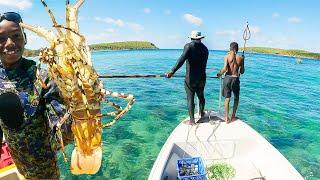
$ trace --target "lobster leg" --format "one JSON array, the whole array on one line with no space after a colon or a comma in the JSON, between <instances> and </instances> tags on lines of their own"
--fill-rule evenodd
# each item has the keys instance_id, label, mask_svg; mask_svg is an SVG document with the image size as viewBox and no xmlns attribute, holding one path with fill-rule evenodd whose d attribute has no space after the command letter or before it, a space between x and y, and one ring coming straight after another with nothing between
<instances>
[{"instance_id":1,"label":"lobster leg","mask_svg":"<svg viewBox=\"0 0 320 180\"><path fill-rule=\"evenodd\" d=\"M32 31L40 36L45 38L50 44L52 44L56 41L57 37L53 32L44 28L39 27L35 27L27 24L25 23L19 23L21 27L28 29L28 30Z\"/></svg>"},{"instance_id":2,"label":"lobster leg","mask_svg":"<svg viewBox=\"0 0 320 180\"><path fill-rule=\"evenodd\" d=\"M86 43L84 36L79 35L79 30L78 21L76 17L78 17L78 13L79 9L84 2L84 0L79 0L72 6L70 6L67 0L66 19L66 29L70 29L72 31L67 31L67 36L68 38L72 38L72 41L77 48L78 48L80 53L81 53L81 57L88 57L87 59L83 59L90 65L92 65L90 53L86 53L91 51L90 50L89 47ZM76 37L78 34L79 38ZM74 34L70 33L73 32L74 32Z\"/></svg>"},{"instance_id":3,"label":"lobster leg","mask_svg":"<svg viewBox=\"0 0 320 180\"><path fill-rule=\"evenodd\" d=\"M73 30L74 31L78 33L79 33L79 30L78 21L76 17L78 17L78 12L81 6L84 2L84 0L78 0L77 3L72 6L69 4L69 0L67 0L66 3L66 27Z\"/></svg>"},{"instance_id":4,"label":"lobster leg","mask_svg":"<svg viewBox=\"0 0 320 180\"><path fill-rule=\"evenodd\" d=\"M68 111L61 119L57 124L56 127L56 131L60 142L62 153L64 157L65 162L67 162L67 157L65 152L64 143L61 131L61 127L69 117L70 115L70 114Z\"/></svg>"},{"instance_id":5,"label":"lobster leg","mask_svg":"<svg viewBox=\"0 0 320 180\"><path fill-rule=\"evenodd\" d=\"M43 5L47 11L53 23L54 28L55 27L59 25L58 24L52 12L48 7L44 0L41 0L41 1ZM63 34L61 30L61 29L56 28L57 31L62 38Z\"/></svg>"},{"instance_id":6,"label":"lobster leg","mask_svg":"<svg viewBox=\"0 0 320 180\"><path fill-rule=\"evenodd\" d=\"M103 125L103 127L109 127L111 126L127 112L131 107L135 101L133 95L129 94L118 93L116 92L106 91L106 95L123 99L128 100L128 102L125 108L123 109L121 109L121 107L117 105L115 104L114 104L117 110L117 107L120 107L118 110L118 112L113 112L109 114L108 112L106 115L110 114L108 115L116 116L112 121L108 123Z\"/></svg>"}]
</instances>

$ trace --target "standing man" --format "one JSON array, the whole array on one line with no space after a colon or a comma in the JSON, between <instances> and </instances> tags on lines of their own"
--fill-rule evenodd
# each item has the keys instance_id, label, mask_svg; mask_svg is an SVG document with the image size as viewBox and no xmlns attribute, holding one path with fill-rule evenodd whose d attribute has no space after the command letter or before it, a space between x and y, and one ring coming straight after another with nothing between
<instances>
[{"instance_id":1,"label":"standing man","mask_svg":"<svg viewBox=\"0 0 320 180\"><path fill-rule=\"evenodd\" d=\"M224 66L217 75L219 77L225 73L226 73L224 78L223 85L223 89L222 94L225 98L225 122L228 123L236 120L236 113L239 101L240 89L240 79L239 81L240 74L242 74L245 72L244 61L245 58L244 55L241 56L237 54L238 52L238 45L235 41L230 44L230 53L224 57ZM230 122L229 115L229 106L231 94L232 91L234 95L234 103L232 115L231 117L231 121Z\"/></svg>"},{"instance_id":2,"label":"standing man","mask_svg":"<svg viewBox=\"0 0 320 180\"><path fill-rule=\"evenodd\" d=\"M175 65L170 72L166 73L166 78L171 78L178 69L183 65L185 61L187 61L186 66L186 70L185 81L184 85L187 96L187 101L190 119L191 120L184 122L190 126L195 124L194 111L195 106L194 101L195 92L197 94L199 101L199 112L201 117L205 116L204 115L205 100L204 95L204 90L206 82L206 68L208 56L209 53L207 48L201 41L202 38L204 38L199 31L192 31L190 37L192 41L184 46L184 50L182 54Z\"/></svg>"},{"instance_id":3,"label":"standing man","mask_svg":"<svg viewBox=\"0 0 320 180\"><path fill-rule=\"evenodd\" d=\"M19 172L27 179L59 179L60 175L57 162L55 141L54 140L55 127L52 127L64 114L63 106L58 102L62 102L58 92L54 83L47 78L45 78L47 89L42 88L40 84L35 82L37 81L36 73L37 69L36 64L33 60L29 60L22 57L26 42L25 33L19 24L22 20L20 14L13 12L7 12L0 15L0 57L1 61L0 66L0 139L2 142L2 131L5 136L9 146L11 155ZM45 75L43 72L40 76Z\"/></svg>"}]
</instances>

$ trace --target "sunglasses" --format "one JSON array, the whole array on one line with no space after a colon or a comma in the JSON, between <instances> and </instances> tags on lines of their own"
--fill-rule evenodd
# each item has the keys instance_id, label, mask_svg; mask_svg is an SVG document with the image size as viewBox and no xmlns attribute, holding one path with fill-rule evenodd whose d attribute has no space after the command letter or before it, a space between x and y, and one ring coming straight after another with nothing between
<instances>
[{"instance_id":1,"label":"sunglasses","mask_svg":"<svg viewBox=\"0 0 320 180\"><path fill-rule=\"evenodd\" d=\"M22 18L21 18L20 14L19 14L15 12L6 12L2 14L0 12L0 22L2 22L4 20L12 21L13 22L18 23L22 22Z\"/></svg>"},{"instance_id":2,"label":"sunglasses","mask_svg":"<svg viewBox=\"0 0 320 180\"><path fill-rule=\"evenodd\" d=\"M0 12L0 22L3 22L1 21L6 20L14 22L20 24L18 23L22 22L22 18L21 18L20 14L19 14L15 12L6 12L2 14ZM26 36L21 26L20 26L22 34L23 32L23 37L25 44L27 43Z\"/></svg>"}]
</instances>

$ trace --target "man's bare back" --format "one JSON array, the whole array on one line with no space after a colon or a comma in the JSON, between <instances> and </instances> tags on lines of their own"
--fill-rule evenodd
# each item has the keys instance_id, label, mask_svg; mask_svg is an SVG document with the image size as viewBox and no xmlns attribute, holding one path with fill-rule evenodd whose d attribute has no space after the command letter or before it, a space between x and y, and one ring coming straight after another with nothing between
<instances>
[{"instance_id":1,"label":"man's bare back","mask_svg":"<svg viewBox=\"0 0 320 180\"><path fill-rule=\"evenodd\" d=\"M232 53L230 53L224 57L224 68L226 71L226 75L237 76L239 76L239 68L242 75L244 72L244 59L243 57L238 55L231 52ZM236 59L235 57L236 55Z\"/></svg>"},{"instance_id":2,"label":"man's bare back","mask_svg":"<svg viewBox=\"0 0 320 180\"><path fill-rule=\"evenodd\" d=\"M239 100L240 86L240 82L239 78L240 74L243 74L245 70L244 65L244 56L241 56L237 55L238 49L238 45L235 41L230 44L230 53L224 57L224 67L217 73L217 77L218 77L222 76L225 72L225 77L223 81L223 87L222 94L225 98L225 123L229 123L236 120L236 113ZM233 110L231 118L230 122L229 115L229 107L230 99L232 92L234 95L234 103Z\"/></svg>"}]
</instances>

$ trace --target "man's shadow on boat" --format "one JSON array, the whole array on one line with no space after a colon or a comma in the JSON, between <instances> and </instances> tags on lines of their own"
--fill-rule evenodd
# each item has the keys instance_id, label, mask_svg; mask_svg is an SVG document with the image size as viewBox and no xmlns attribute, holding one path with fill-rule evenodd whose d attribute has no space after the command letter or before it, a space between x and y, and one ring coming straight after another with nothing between
<instances>
[{"instance_id":1,"label":"man's shadow on boat","mask_svg":"<svg viewBox=\"0 0 320 180\"><path fill-rule=\"evenodd\" d=\"M220 158L213 158L216 159L221 159L232 158L234 155L236 146L234 142L229 140L223 139L218 139L215 133L216 133L217 129L225 122L223 117L216 113L214 113L209 112L205 114L205 116L200 118L196 123L195 132L195 136L197 140L197 142L203 145L203 143L208 145L212 147L211 148L215 149L215 152L218 153ZM209 131L211 131L209 136L203 141L201 141L197 134L198 129L200 125L205 123L208 123L212 129ZM228 155L224 153L223 149L225 149L223 144L229 144L231 143L232 144L228 149Z\"/></svg>"},{"instance_id":2,"label":"man's shadow on boat","mask_svg":"<svg viewBox=\"0 0 320 180\"><path fill-rule=\"evenodd\" d=\"M206 115L202 117L196 122L197 124L200 123L198 124L205 123L220 123L225 121L220 117L216 115L212 115L206 114Z\"/></svg>"},{"instance_id":3,"label":"man's shadow on boat","mask_svg":"<svg viewBox=\"0 0 320 180\"><path fill-rule=\"evenodd\" d=\"M224 122L223 118L219 117L219 115L213 115L210 113L206 113L203 117L199 118L199 119L196 123L196 127L195 132L197 132L197 130L200 124L204 123L208 123L212 126L213 126L212 130L206 141L209 141L213 135L215 140L217 139L215 135L215 131L218 129L222 122ZM199 141L200 139L199 140L197 136L196 137Z\"/></svg>"}]
</instances>

